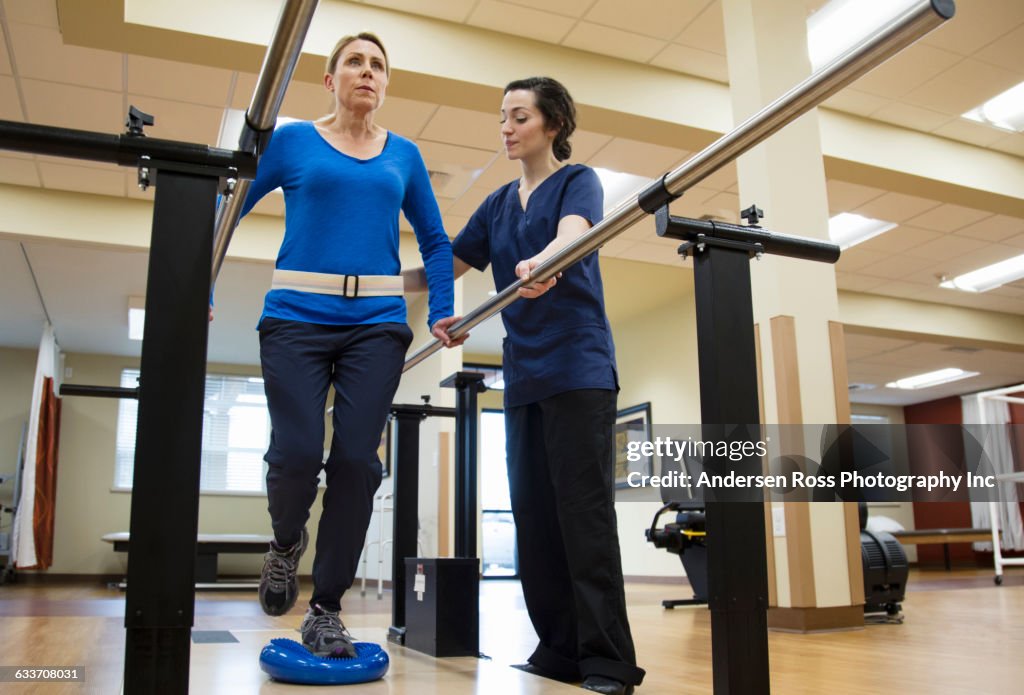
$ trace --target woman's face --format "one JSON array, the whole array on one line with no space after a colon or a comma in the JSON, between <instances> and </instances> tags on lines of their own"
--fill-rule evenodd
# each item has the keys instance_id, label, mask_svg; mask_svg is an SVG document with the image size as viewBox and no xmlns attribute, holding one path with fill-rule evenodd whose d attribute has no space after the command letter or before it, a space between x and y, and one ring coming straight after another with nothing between
<instances>
[{"instance_id":1,"label":"woman's face","mask_svg":"<svg viewBox=\"0 0 1024 695\"><path fill-rule=\"evenodd\" d=\"M529 159L537 155L551 152L552 143L557 133L557 129L547 129L543 115L537 107L534 93L530 90L512 90L504 95L501 111L501 135L508 159L513 160Z\"/></svg>"},{"instance_id":2,"label":"woman's face","mask_svg":"<svg viewBox=\"0 0 1024 695\"><path fill-rule=\"evenodd\" d=\"M364 113L379 108L383 103L388 80L385 56L379 47L371 41L358 39L346 45L339 55L333 74L326 74L324 80L325 87L335 95L336 102L342 108L359 113Z\"/></svg>"}]
</instances>

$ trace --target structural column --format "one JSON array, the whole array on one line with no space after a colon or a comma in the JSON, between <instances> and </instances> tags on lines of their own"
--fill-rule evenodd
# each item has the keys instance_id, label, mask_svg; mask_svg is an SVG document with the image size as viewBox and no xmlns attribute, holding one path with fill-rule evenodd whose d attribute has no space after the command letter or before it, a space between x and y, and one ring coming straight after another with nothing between
<instances>
[{"instance_id":1,"label":"structural column","mask_svg":"<svg viewBox=\"0 0 1024 695\"><path fill-rule=\"evenodd\" d=\"M779 257L767 257L752 264L752 283L763 395L763 419L767 424L812 425L849 421L845 362L834 266ZM769 577L769 627L805 631L863 626L863 585L855 504L791 502L766 506L766 536ZM738 124L809 75L805 4L772 0L722 0L734 121ZM827 240L829 214L817 111L799 118L737 162L740 208L755 204L765 211L764 225L774 231ZM790 428L784 451L821 461L816 437L803 437L800 428Z\"/></svg>"}]
</instances>

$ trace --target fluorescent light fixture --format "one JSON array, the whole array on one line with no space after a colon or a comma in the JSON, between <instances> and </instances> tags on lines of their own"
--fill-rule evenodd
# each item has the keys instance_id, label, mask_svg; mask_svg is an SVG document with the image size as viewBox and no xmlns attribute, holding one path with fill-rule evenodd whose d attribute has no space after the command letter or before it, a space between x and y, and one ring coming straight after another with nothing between
<instances>
[{"instance_id":1,"label":"fluorescent light fixture","mask_svg":"<svg viewBox=\"0 0 1024 695\"><path fill-rule=\"evenodd\" d=\"M980 372L970 372L957 368L944 368L936 371L920 374L885 384L887 388L892 388L908 390L921 389L977 376Z\"/></svg>"},{"instance_id":2,"label":"fluorescent light fixture","mask_svg":"<svg viewBox=\"0 0 1024 695\"><path fill-rule=\"evenodd\" d=\"M604 212L609 211L629 195L638 191L650 183L652 179L645 177L627 173L618 172L602 168L593 168L598 176L604 191Z\"/></svg>"},{"instance_id":3,"label":"fluorescent light fixture","mask_svg":"<svg viewBox=\"0 0 1024 695\"><path fill-rule=\"evenodd\" d=\"M978 107L961 115L965 118L1011 132L1024 132L1024 82L1022 82L994 97Z\"/></svg>"},{"instance_id":4,"label":"fluorescent light fixture","mask_svg":"<svg viewBox=\"0 0 1024 695\"><path fill-rule=\"evenodd\" d=\"M876 31L881 26L914 4L916 0L833 0L807 18L808 50L813 70L817 69L827 64L850 48Z\"/></svg>"},{"instance_id":5,"label":"fluorescent light fixture","mask_svg":"<svg viewBox=\"0 0 1024 695\"><path fill-rule=\"evenodd\" d=\"M984 292L1024 277L1024 254L981 268L940 283L942 288L957 289L969 292Z\"/></svg>"},{"instance_id":6,"label":"fluorescent light fixture","mask_svg":"<svg viewBox=\"0 0 1024 695\"><path fill-rule=\"evenodd\" d=\"M832 242L845 249L865 241L873 237L895 228L897 224L882 220L875 219L852 213L841 213L829 219L829 235Z\"/></svg>"},{"instance_id":7,"label":"fluorescent light fixture","mask_svg":"<svg viewBox=\"0 0 1024 695\"><path fill-rule=\"evenodd\" d=\"M143 297L137 297L133 296L129 298L128 320L129 324L129 339L139 341L143 340L145 315L145 301Z\"/></svg>"},{"instance_id":8,"label":"fluorescent light fixture","mask_svg":"<svg viewBox=\"0 0 1024 695\"><path fill-rule=\"evenodd\" d=\"M864 424L868 423L881 424L885 424L889 422L888 416L880 415L858 414L854 412L851 416L851 420L855 423L860 423Z\"/></svg>"}]
</instances>

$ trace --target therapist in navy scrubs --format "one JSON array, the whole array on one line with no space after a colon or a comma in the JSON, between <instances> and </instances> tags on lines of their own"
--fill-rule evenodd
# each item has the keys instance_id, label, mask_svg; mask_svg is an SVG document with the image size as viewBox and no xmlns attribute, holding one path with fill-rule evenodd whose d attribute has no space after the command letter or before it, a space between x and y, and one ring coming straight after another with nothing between
<instances>
[{"instance_id":1,"label":"therapist in navy scrubs","mask_svg":"<svg viewBox=\"0 0 1024 695\"><path fill-rule=\"evenodd\" d=\"M518 292L530 301L517 301L502 311L507 335L502 349L508 469L512 507L517 529L520 571L526 606L540 642L521 670L559 680L582 683L584 690L625 695L641 682L645 672L638 667L626 611L614 499L613 449L618 385L613 340L605 310L598 256L596 251L551 280L524 286ZM537 77L511 82L505 89L501 110L501 134L508 159L520 161L523 176L490 193L452 244L457 277L472 267L482 271L490 264L497 289L521 279L528 280L533 269L603 219L603 190L595 171L583 165L565 163L571 153L569 138L575 128L575 106L565 87L551 78Z\"/></svg>"}]
</instances>

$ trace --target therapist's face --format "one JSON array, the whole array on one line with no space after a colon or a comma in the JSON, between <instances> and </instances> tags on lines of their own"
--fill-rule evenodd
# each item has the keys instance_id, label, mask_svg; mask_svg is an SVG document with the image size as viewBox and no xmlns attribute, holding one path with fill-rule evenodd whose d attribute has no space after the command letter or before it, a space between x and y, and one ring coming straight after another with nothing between
<instances>
[{"instance_id":1,"label":"therapist's face","mask_svg":"<svg viewBox=\"0 0 1024 695\"><path fill-rule=\"evenodd\" d=\"M501 110L501 135L507 157L511 160L522 160L550 154L557 130L548 128L543 115L537 107L534 93L530 90L512 90L504 95Z\"/></svg>"}]
</instances>

